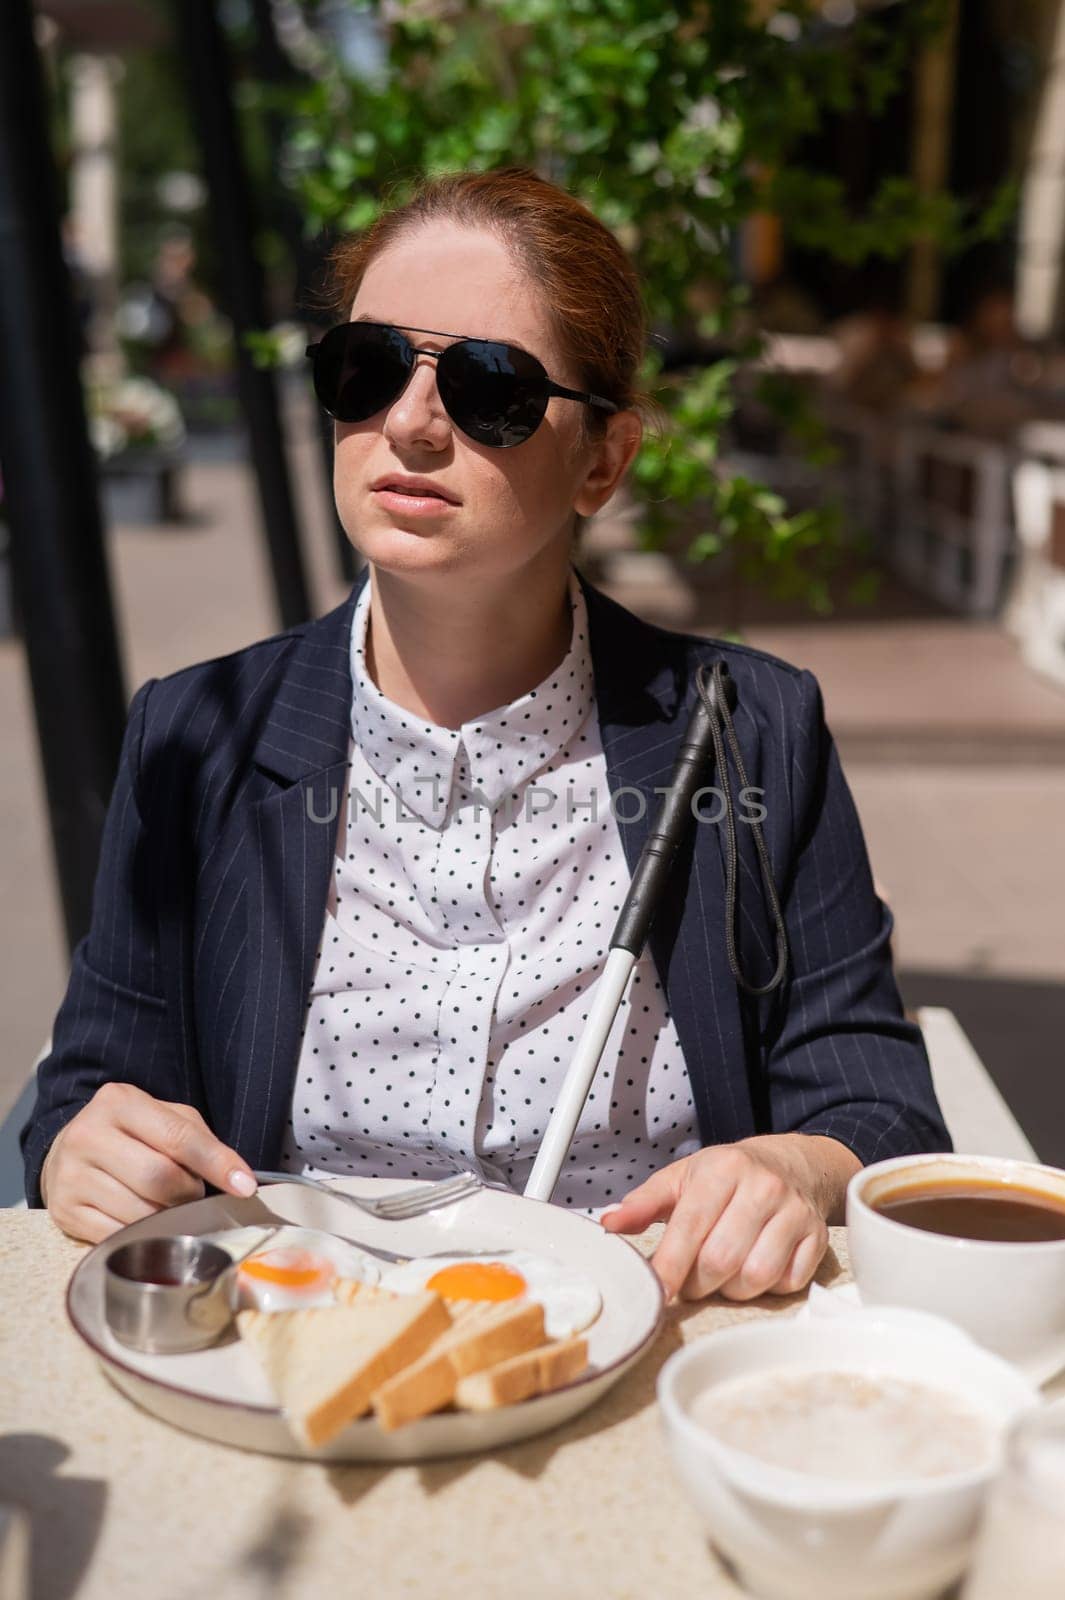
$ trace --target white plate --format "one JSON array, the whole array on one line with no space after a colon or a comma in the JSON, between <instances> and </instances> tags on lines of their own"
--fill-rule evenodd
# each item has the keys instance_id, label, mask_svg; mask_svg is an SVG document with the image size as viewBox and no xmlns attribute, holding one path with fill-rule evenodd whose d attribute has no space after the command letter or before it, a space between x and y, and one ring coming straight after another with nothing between
<instances>
[{"instance_id":1,"label":"white plate","mask_svg":"<svg viewBox=\"0 0 1065 1600\"><path fill-rule=\"evenodd\" d=\"M410 1461L491 1449L547 1431L590 1407L634 1364L653 1341L662 1323L664 1295L647 1261L623 1238L606 1233L596 1222L549 1204L487 1187L456 1204L404 1222L384 1222L303 1186L279 1184L265 1187L249 1201L219 1196L175 1207L127 1227L88 1254L73 1273L67 1293L67 1310L74 1328L98 1356L107 1376L140 1406L173 1425L229 1445L276 1455L345 1461ZM412 1256L442 1251L523 1249L544 1254L586 1274L600 1291L604 1308L588 1333L590 1371L563 1389L522 1403L482 1413L439 1413L388 1434L372 1418L354 1422L321 1451L308 1451L291 1433L256 1362L237 1338L189 1355L150 1355L130 1350L113 1338L104 1318L103 1291L105 1255L119 1243L155 1234L207 1234L223 1228L278 1220L320 1229ZM412 1186L398 1180L334 1180L335 1187L370 1196Z\"/></svg>"}]
</instances>

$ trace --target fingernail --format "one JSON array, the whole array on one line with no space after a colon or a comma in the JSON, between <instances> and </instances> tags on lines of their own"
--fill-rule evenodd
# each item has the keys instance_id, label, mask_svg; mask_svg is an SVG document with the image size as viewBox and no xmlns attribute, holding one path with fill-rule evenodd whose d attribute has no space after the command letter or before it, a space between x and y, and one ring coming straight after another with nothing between
<instances>
[{"instance_id":1,"label":"fingernail","mask_svg":"<svg viewBox=\"0 0 1065 1600\"><path fill-rule=\"evenodd\" d=\"M231 1187L237 1194L247 1197L254 1195L257 1191L257 1182L251 1174L236 1168L229 1176L229 1183Z\"/></svg>"},{"instance_id":2,"label":"fingernail","mask_svg":"<svg viewBox=\"0 0 1065 1600\"><path fill-rule=\"evenodd\" d=\"M608 1216L622 1209L622 1203L618 1202L604 1207L599 1214L599 1220L601 1224Z\"/></svg>"}]
</instances>

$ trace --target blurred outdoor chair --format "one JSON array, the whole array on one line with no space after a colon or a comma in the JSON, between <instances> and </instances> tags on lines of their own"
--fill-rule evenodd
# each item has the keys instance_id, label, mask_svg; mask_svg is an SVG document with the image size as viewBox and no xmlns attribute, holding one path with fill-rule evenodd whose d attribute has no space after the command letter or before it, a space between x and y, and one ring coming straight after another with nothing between
<instances>
[{"instance_id":1,"label":"blurred outdoor chair","mask_svg":"<svg viewBox=\"0 0 1065 1600\"><path fill-rule=\"evenodd\" d=\"M1059 422L1033 423L1019 434L1019 446L1022 457L1013 474L1013 497L1018 536L1018 568L1005 618L1009 631L1019 640L1024 658L1031 666L1065 687L1065 425Z\"/></svg>"},{"instance_id":2,"label":"blurred outdoor chair","mask_svg":"<svg viewBox=\"0 0 1065 1600\"><path fill-rule=\"evenodd\" d=\"M855 406L845 406L837 395L824 401L825 420L831 442L838 453L838 460L830 470L832 491L840 498L847 530L868 538L870 555L887 559L896 468L897 431L893 420Z\"/></svg>"},{"instance_id":3,"label":"blurred outdoor chair","mask_svg":"<svg viewBox=\"0 0 1065 1600\"><path fill-rule=\"evenodd\" d=\"M1038 1156L953 1013L947 1008L925 1006L917 1009L916 1019L922 1031L930 1061L935 1089L956 1151L966 1154L989 1155L1038 1162Z\"/></svg>"},{"instance_id":4,"label":"blurred outdoor chair","mask_svg":"<svg viewBox=\"0 0 1065 1600\"><path fill-rule=\"evenodd\" d=\"M19 1138L20 1131L30 1114L36 1097L36 1070L52 1048L50 1036L45 1042L33 1065L29 1078L7 1115L0 1124L0 1208L25 1208L23 1167Z\"/></svg>"},{"instance_id":5,"label":"blurred outdoor chair","mask_svg":"<svg viewBox=\"0 0 1065 1600\"><path fill-rule=\"evenodd\" d=\"M956 612L975 617L993 617L1001 602L1014 550L1010 476L1015 454L1005 446L985 438L948 432L910 423L900 427L896 462L894 528L889 544L891 560L902 576L920 592L932 596Z\"/></svg>"}]
</instances>

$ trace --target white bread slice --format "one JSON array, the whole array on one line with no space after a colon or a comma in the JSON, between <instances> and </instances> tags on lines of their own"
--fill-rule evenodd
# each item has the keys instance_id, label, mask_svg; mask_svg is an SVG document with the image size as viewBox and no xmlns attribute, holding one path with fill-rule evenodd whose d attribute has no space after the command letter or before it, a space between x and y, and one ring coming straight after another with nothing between
<instances>
[{"instance_id":1,"label":"white bread slice","mask_svg":"<svg viewBox=\"0 0 1065 1600\"><path fill-rule=\"evenodd\" d=\"M361 1305L393 1301L398 1298L395 1292L378 1285L371 1285L356 1279L341 1279L336 1280L333 1286L334 1298L337 1304L351 1306L357 1302Z\"/></svg>"},{"instance_id":2,"label":"white bread slice","mask_svg":"<svg viewBox=\"0 0 1065 1600\"><path fill-rule=\"evenodd\" d=\"M379 1425L388 1432L442 1408L452 1400L457 1382L456 1374L446 1352L440 1351L435 1347L402 1371L390 1378L372 1394L371 1401Z\"/></svg>"},{"instance_id":3,"label":"white bread slice","mask_svg":"<svg viewBox=\"0 0 1065 1600\"><path fill-rule=\"evenodd\" d=\"M461 1378L545 1343L543 1306L523 1299L502 1304L462 1302L458 1321L435 1341L425 1355L381 1386L372 1396L372 1404L380 1426L388 1432L443 1407L451 1401Z\"/></svg>"},{"instance_id":4,"label":"white bread slice","mask_svg":"<svg viewBox=\"0 0 1065 1600\"><path fill-rule=\"evenodd\" d=\"M405 1291L403 1295L379 1285L371 1285L355 1279L337 1279L333 1286L334 1300L339 1305L352 1306L356 1304L362 1307L377 1303L392 1302L409 1297L409 1291ZM452 1300L442 1297L448 1309L453 1327L499 1309L499 1302L462 1301ZM436 1292L425 1290L419 1292L430 1293Z\"/></svg>"},{"instance_id":5,"label":"white bread slice","mask_svg":"<svg viewBox=\"0 0 1065 1600\"><path fill-rule=\"evenodd\" d=\"M479 1411L516 1403L560 1387L578 1377L587 1367L587 1340L577 1337L550 1344L515 1356L483 1371L470 1374L460 1379L456 1387L455 1402L460 1408Z\"/></svg>"},{"instance_id":6,"label":"white bread slice","mask_svg":"<svg viewBox=\"0 0 1065 1600\"><path fill-rule=\"evenodd\" d=\"M258 1357L296 1434L314 1448L323 1445L369 1408L371 1394L387 1379L417 1359L452 1322L443 1300L426 1292L361 1305L324 1307L273 1313L242 1311L237 1316L238 1329Z\"/></svg>"},{"instance_id":7,"label":"white bread slice","mask_svg":"<svg viewBox=\"0 0 1065 1600\"><path fill-rule=\"evenodd\" d=\"M440 1343L446 1351L459 1379L544 1344L546 1338L543 1305L523 1298L515 1301L485 1305L480 1318L459 1323L441 1337Z\"/></svg>"}]
</instances>

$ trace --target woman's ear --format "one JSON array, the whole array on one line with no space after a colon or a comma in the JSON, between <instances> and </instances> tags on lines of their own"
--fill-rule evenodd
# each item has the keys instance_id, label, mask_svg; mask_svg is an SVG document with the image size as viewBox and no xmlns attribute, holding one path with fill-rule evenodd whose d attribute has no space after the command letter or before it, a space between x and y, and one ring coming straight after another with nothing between
<instances>
[{"instance_id":1,"label":"woman's ear","mask_svg":"<svg viewBox=\"0 0 1065 1600\"><path fill-rule=\"evenodd\" d=\"M637 412L626 410L610 415L604 436L593 444L585 477L574 500L574 509L581 516L592 516L610 499L635 456L642 440L643 424Z\"/></svg>"}]
</instances>

